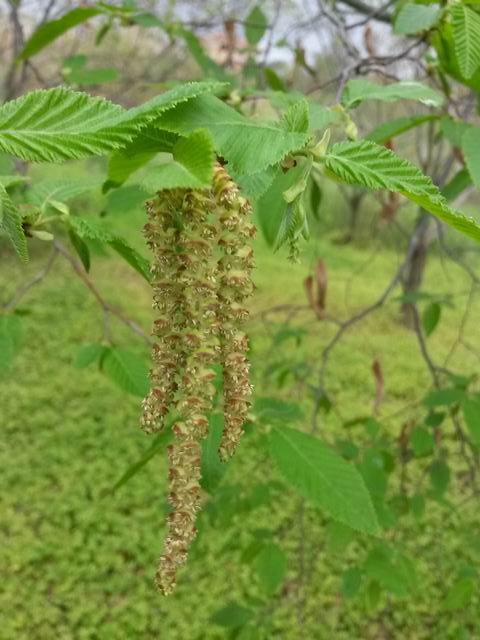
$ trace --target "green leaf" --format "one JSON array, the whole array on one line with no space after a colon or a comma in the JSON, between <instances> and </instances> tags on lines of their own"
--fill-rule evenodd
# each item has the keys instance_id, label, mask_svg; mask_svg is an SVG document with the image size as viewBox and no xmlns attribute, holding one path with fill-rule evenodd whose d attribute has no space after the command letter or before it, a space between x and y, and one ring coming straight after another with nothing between
<instances>
[{"instance_id":1,"label":"green leaf","mask_svg":"<svg viewBox=\"0 0 480 640\"><path fill-rule=\"evenodd\" d=\"M90 270L91 261L90 260L90 252L88 247L86 243L76 234L74 230L70 228L69 231L69 237L72 244L83 265L86 272L88 273Z\"/></svg>"},{"instance_id":2,"label":"green leaf","mask_svg":"<svg viewBox=\"0 0 480 640\"><path fill-rule=\"evenodd\" d=\"M68 222L74 233L83 240L92 240L108 245L118 253L122 257L146 280L150 283L150 263L121 237L114 235L107 231L99 227L92 222L76 216L70 216Z\"/></svg>"},{"instance_id":3,"label":"green leaf","mask_svg":"<svg viewBox=\"0 0 480 640\"><path fill-rule=\"evenodd\" d=\"M457 581L450 589L442 605L442 610L447 611L464 610L465 608L470 602L475 592L476 582L473 578L465 577Z\"/></svg>"},{"instance_id":4,"label":"green leaf","mask_svg":"<svg viewBox=\"0 0 480 640\"><path fill-rule=\"evenodd\" d=\"M8 373L11 369L14 358L18 351L21 345L23 333L23 327L21 318L17 315L0 315L0 375Z\"/></svg>"},{"instance_id":5,"label":"green leaf","mask_svg":"<svg viewBox=\"0 0 480 640\"><path fill-rule=\"evenodd\" d=\"M150 272L150 262L142 256L138 251L129 245L124 239L117 236L113 236L107 244L113 249L148 282L150 282L151 273Z\"/></svg>"},{"instance_id":6,"label":"green leaf","mask_svg":"<svg viewBox=\"0 0 480 640\"><path fill-rule=\"evenodd\" d=\"M472 181L469 172L465 169L460 169L446 185L442 188L441 192L444 197L447 201L452 201L456 199L465 189L472 185Z\"/></svg>"},{"instance_id":7,"label":"green leaf","mask_svg":"<svg viewBox=\"0 0 480 640\"><path fill-rule=\"evenodd\" d=\"M74 367L78 369L82 369L88 366L94 362L99 361L103 354L105 350L105 346L101 344L97 343L90 343L82 346L77 352L74 361Z\"/></svg>"},{"instance_id":8,"label":"green leaf","mask_svg":"<svg viewBox=\"0 0 480 640\"><path fill-rule=\"evenodd\" d=\"M341 592L344 598L348 599L354 597L359 590L361 585L363 574L359 567L352 567L345 572L342 577L342 581Z\"/></svg>"},{"instance_id":9,"label":"green leaf","mask_svg":"<svg viewBox=\"0 0 480 640\"><path fill-rule=\"evenodd\" d=\"M119 76L118 70L114 68L98 68L94 69L83 69L73 70L69 73L65 74L65 79L69 84L84 85L96 85L105 84L117 81Z\"/></svg>"},{"instance_id":10,"label":"green leaf","mask_svg":"<svg viewBox=\"0 0 480 640\"><path fill-rule=\"evenodd\" d=\"M467 167L473 182L478 189L480 189L480 127L472 127L466 132L465 132L462 138L462 147Z\"/></svg>"},{"instance_id":11,"label":"green leaf","mask_svg":"<svg viewBox=\"0 0 480 640\"><path fill-rule=\"evenodd\" d=\"M48 204L49 201L67 202L74 198L99 188L102 184L102 180L98 178L93 178L89 179L76 180L54 179L56 180L49 179L38 181L28 190L26 198L29 203L42 207Z\"/></svg>"},{"instance_id":12,"label":"green leaf","mask_svg":"<svg viewBox=\"0 0 480 640\"><path fill-rule=\"evenodd\" d=\"M208 187L211 183L215 158L213 144L210 134L204 130L199 130L186 137L180 138L171 151L174 160L150 167L142 180L142 187L149 192L156 192L164 189L183 188L201 188Z\"/></svg>"},{"instance_id":13,"label":"green leaf","mask_svg":"<svg viewBox=\"0 0 480 640\"><path fill-rule=\"evenodd\" d=\"M436 24L443 11L435 6L421 4L409 3L403 6L396 17L394 25L394 33L398 35L409 35L416 34L429 29Z\"/></svg>"},{"instance_id":14,"label":"green leaf","mask_svg":"<svg viewBox=\"0 0 480 640\"><path fill-rule=\"evenodd\" d=\"M245 33L248 43L253 46L257 45L264 35L268 24L266 17L259 5L256 5L247 17L245 23Z\"/></svg>"},{"instance_id":15,"label":"green leaf","mask_svg":"<svg viewBox=\"0 0 480 640\"><path fill-rule=\"evenodd\" d=\"M302 133L308 133L310 127L309 122L309 106L307 101L303 99L289 106L282 117L282 121L287 131Z\"/></svg>"},{"instance_id":16,"label":"green leaf","mask_svg":"<svg viewBox=\"0 0 480 640\"><path fill-rule=\"evenodd\" d=\"M144 212L145 202L149 195L138 185L134 184L129 184L129 185L121 187L112 191L108 195L105 207L105 212L109 215L115 216L127 213L130 214L134 212Z\"/></svg>"},{"instance_id":17,"label":"green leaf","mask_svg":"<svg viewBox=\"0 0 480 640\"><path fill-rule=\"evenodd\" d=\"M480 396L469 396L464 399L462 403L463 416L473 442L478 446L480 446Z\"/></svg>"},{"instance_id":18,"label":"green leaf","mask_svg":"<svg viewBox=\"0 0 480 640\"><path fill-rule=\"evenodd\" d=\"M379 532L379 526L370 496L360 475L354 466L348 463L335 452L314 437L301 432L286 428L274 428L270 436L270 453L275 463L288 482L305 498L328 513L334 518L355 529L366 533L375 534Z\"/></svg>"},{"instance_id":19,"label":"green leaf","mask_svg":"<svg viewBox=\"0 0 480 640\"><path fill-rule=\"evenodd\" d=\"M433 390L426 395L423 401L424 405L430 408L441 406L447 406L454 405L460 402L465 398L465 391L455 388L445 388L443 389Z\"/></svg>"},{"instance_id":20,"label":"green leaf","mask_svg":"<svg viewBox=\"0 0 480 640\"><path fill-rule=\"evenodd\" d=\"M0 175L0 186L2 186L6 189L22 184L28 181L30 177L18 175Z\"/></svg>"},{"instance_id":21,"label":"green leaf","mask_svg":"<svg viewBox=\"0 0 480 640\"><path fill-rule=\"evenodd\" d=\"M106 347L101 363L102 371L121 389L129 393L137 396L144 397L149 391L148 371L143 359L131 352L122 348L114 347Z\"/></svg>"},{"instance_id":22,"label":"green leaf","mask_svg":"<svg viewBox=\"0 0 480 640\"><path fill-rule=\"evenodd\" d=\"M325 163L328 169L338 178L348 184L358 184L373 189L385 189L399 193L461 232L480 243L480 226L473 220L450 208L438 189L432 182L430 178L422 174L419 169L407 161L399 157L390 150L368 141L344 142L334 145L326 156Z\"/></svg>"},{"instance_id":23,"label":"green leaf","mask_svg":"<svg viewBox=\"0 0 480 640\"><path fill-rule=\"evenodd\" d=\"M435 442L433 435L430 431L421 426L414 429L410 437L410 441L415 457L422 457L430 455L433 453Z\"/></svg>"},{"instance_id":24,"label":"green leaf","mask_svg":"<svg viewBox=\"0 0 480 640\"><path fill-rule=\"evenodd\" d=\"M224 607L223 607L213 614L211 619L215 624L232 629L237 629L246 625L253 615L253 611L242 606L235 602L231 602Z\"/></svg>"},{"instance_id":25,"label":"green leaf","mask_svg":"<svg viewBox=\"0 0 480 640\"><path fill-rule=\"evenodd\" d=\"M455 147L462 148L462 141L466 133L473 129L472 125L464 121L445 116L441 118L440 124L442 133L449 142Z\"/></svg>"},{"instance_id":26,"label":"green leaf","mask_svg":"<svg viewBox=\"0 0 480 640\"><path fill-rule=\"evenodd\" d=\"M198 37L193 32L178 26L174 29L173 34L181 36L184 40L191 54L203 72L205 78L212 78L221 81L229 81L229 76L224 67L216 63L205 51Z\"/></svg>"},{"instance_id":27,"label":"green leaf","mask_svg":"<svg viewBox=\"0 0 480 640\"><path fill-rule=\"evenodd\" d=\"M388 121L378 126L369 133L366 137L366 139L379 144L383 144L387 141L427 122L433 121L438 119L438 116L434 115L424 115L422 116L400 117Z\"/></svg>"},{"instance_id":28,"label":"green leaf","mask_svg":"<svg viewBox=\"0 0 480 640\"><path fill-rule=\"evenodd\" d=\"M438 107L442 105L444 100L443 96L438 92L428 86L416 81L405 81L392 83L384 85L374 83L368 80L362 79L351 79L346 86L342 98L342 104L347 108L354 108L358 106L363 102L367 100L377 100L385 102L392 102L400 100L413 100L418 101L430 107Z\"/></svg>"},{"instance_id":29,"label":"green leaf","mask_svg":"<svg viewBox=\"0 0 480 640\"><path fill-rule=\"evenodd\" d=\"M451 10L453 22L453 38L455 50L460 70L463 76L467 79L471 78L480 66L480 17L477 12L460 2L456 2L451 5Z\"/></svg>"},{"instance_id":30,"label":"green leaf","mask_svg":"<svg viewBox=\"0 0 480 640\"><path fill-rule=\"evenodd\" d=\"M221 462L218 452L222 435L224 424L223 415L218 413L210 414L209 421L209 430L207 438L202 443L201 484L204 490L211 494L213 493L221 481L228 467Z\"/></svg>"},{"instance_id":31,"label":"green leaf","mask_svg":"<svg viewBox=\"0 0 480 640\"><path fill-rule=\"evenodd\" d=\"M160 152L166 152L171 153L174 146L179 136L175 134L157 129L154 125L150 125L137 134L131 142L126 145L123 149L112 154L109 161L107 181L104 186L104 191L113 186L117 186L123 184L127 178L153 159Z\"/></svg>"},{"instance_id":32,"label":"green leaf","mask_svg":"<svg viewBox=\"0 0 480 640\"><path fill-rule=\"evenodd\" d=\"M218 88L218 83L188 83L166 92L129 111L104 99L63 88L33 91L0 107L0 150L32 162L54 162L96 155L102 155L126 145L141 127L145 126L160 114L193 97Z\"/></svg>"},{"instance_id":33,"label":"green leaf","mask_svg":"<svg viewBox=\"0 0 480 640\"><path fill-rule=\"evenodd\" d=\"M139 459L128 467L112 488L112 492L116 491L124 485L133 477L142 470L155 455L166 448L167 445L173 437L170 427L174 420L171 419L166 422L166 428L160 433L156 434L151 445Z\"/></svg>"},{"instance_id":34,"label":"green leaf","mask_svg":"<svg viewBox=\"0 0 480 640\"><path fill-rule=\"evenodd\" d=\"M269 246L274 246L279 234L279 230L287 208L287 203L283 197L283 192L287 190L295 184L301 176L303 167L299 164L285 173L281 170L277 170L275 178L269 187L256 203L255 212L261 229L266 241Z\"/></svg>"},{"instance_id":35,"label":"green leaf","mask_svg":"<svg viewBox=\"0 0 480 640\"><path fill-rule=\"evenodd\" d=\"M10 240L19 258L24 262L28 262L28 250L25 236L22 225L22 218L20 213L8 194L4 187L0 184L0 231L4 232Z\"/></svg>"},{"instance_id":36,"label":"green leaf","mask_svg":"<svg viewBox=\"0 0 480 640\"><path fill-rule=\"evenodd\" d=\"M271 67L265 67L264 70L265 79L269 87L274 91L278 91L285 92L286 88L283 82L276 72Z\"/></svg>"},{"instance_id":37,"label":"green leaf","mask_svg":"<svg viewBox=\"0 0 480 640\"><path fill-rule=\"evenodd\" d=\"M273 595L279 589L283 582L287 571L288 561L286 556L282 549L277 545L273 543L266 544L256 557L255 566L259 579L268 595Z\"/></svg>"},{"instance_id":38,"label":"green leaf","mask_svg":"<svg viewBox=\"0 0 480 640\"><path fill-rule=\"evenodd\" d=\"M431 485L435 492L441 495L447 490L450 480L450 472L449 468L445 462L437 460L430 466L429 471Z\"/></svg>"},{"instance_id":39,"label":"green leaf","mask_svg":"<svg viewBox=\"0 0 480 640\"><path fill-rule=\"evenodd\" d=\"M422 323L425 334L427 337L431 335L437 326L440 320L441 314L441 305L436 302L431 302L425 309L422 315Z\"/></svg>"},{"instance_id":40,"label":"green leaf","mask_svg":"<svg viewBox=\"0 0 480 640\"><path fill-rule=\"evenodd\" d=\"M289 153L298 148L304 147L308 134L288 131L281 123L260 122L245 117L214 96L205 95L180 105L161 115L157 121L158 127L181 134L187 135L200 128L207 128L212 135L216 149L238 173L246 175L256 173L278 163Z\"/></svg>"},{"instance_id":41,"label":"green leaf","mask_svg":"<svg viewBox=\"0 0 480 640\"><path fill-rule=\"evenodd\" d=\"M273 167L269 167L262 171L247 175L241 175L230 169L229 172L232 178L240 187L243 193L249 198L255 199L261 197L267 190L272 183L276 175L276 171Z\"/></svg>"},{"instance_id":42,"label":"green leaf","mask_svg":"<svg viewBox=\"0 0 480 640\"><path fill-rule=\"evenodd\" d=\"M327 527L327 549L330 554L343 554L349 545L355 537L355 533L352 528L349 527L338 521L331 521Z\"/></svg>"},{"instance_id":43,"label":"green leaf","mask_svg":"<svg viewBox=\"0 0 480 640\"><path fill-rule=\"evenodd\" d=\"M386 589L398 597L406 597L412 588L402 570L392 559L389 549L383 543L373 548L368 557L364 565L364 571L366 575L374 579Z\"/></svg>"},{"instance_id":44,"label":"green leaf","mask_svg":"<svg viewBox=\"0 0 480 640\"><path fill-rule=\"evenodd\" d=\"M33 34L26 43L19 56L20 60L25 60L33 56L66 32L93 17L102 13L101 9L81 7L72 10L59 19L48 22L40 26Z\"/></svg>"}]
</instances>

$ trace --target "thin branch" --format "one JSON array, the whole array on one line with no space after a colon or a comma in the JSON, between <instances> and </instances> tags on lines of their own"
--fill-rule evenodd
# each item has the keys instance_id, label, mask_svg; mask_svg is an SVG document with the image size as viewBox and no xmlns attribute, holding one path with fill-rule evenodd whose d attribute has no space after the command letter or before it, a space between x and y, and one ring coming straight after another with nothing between
<instances>
[{"instance_id":1,"label":"thin branch","mask_svg":"<svg viewBox=\"0 0 480 640\"><path fill-rule=\"evenodd\" d=\"M109 336L109 322L110 316L114 316L138 335L149 345L152 345L152 341L139 324L125 316L122 311L114 307L104 299L84 269L82 264L68 251L64 245L57 240L54 240L54 245L56 249L70 264L75 272L94 296L104 313L104 330L106 335Z\"/></svg>"}]
</instances>

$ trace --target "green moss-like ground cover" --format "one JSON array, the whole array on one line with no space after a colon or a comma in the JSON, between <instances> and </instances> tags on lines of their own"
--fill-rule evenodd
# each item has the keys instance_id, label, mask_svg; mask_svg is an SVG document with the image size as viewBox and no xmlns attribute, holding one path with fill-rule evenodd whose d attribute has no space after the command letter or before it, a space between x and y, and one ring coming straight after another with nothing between
<instances>
[{"instance_id":1,"label":"green moss-like ground cover","mask_svg":"<svg viewBox=\"0 0 480 640\"><path fill-rule=\"evenodd\" d=\"M257 614L273 624L265 635L247 637L358 640L388 638L407 640L480 637L477 594L463 610L445 611L441 608L449 588L460 575L474 575L480 556L480 519L475 501L466 502L457 513L428 502L426 516L418 522L408 513L387 536L414 561L419 586L404 599L382 591L377 604L364 590L350 600L341 596L342 573L364 559L370 541L360 538L344 546L328 519L314 509L306 507L303 544L307 552L303 586L298 583L300 537L298 496L277 487L279 478L261 448L261 434L247 437L202 518L200 536L174 595L164 600L153 588L153 575L164 532L166 460L161 453L114 495L109 491L127 467L141 456L149 443L138 427L139 399L121 392L95 366L77 370L71 364L80 345L100 339L103 317L94 300L67 265L59 261L46 281L32 290L20 307L31 312L24 316L24 341L11 373L0 381L1 543L0 640L188 640L226 638L228 631L210 621L213 614L231 600L254 606L262 591L244 553L257 529L270 528L290 559L284 588ZM415 336L397 323L398 303L391 303L350 332L332 355L327 386L337 410L320 418L320 434L330 443L343 436L342 421L370 413L375 393L370 363L379 357L385 374L385 400L378 420L392 437L411 414L395 414L421 397L430 383L428 372L419 356ZM277 304L304 303L302 281L317 253L326 260L329 271L328 311L343 317L374 300L390 278L398 259L396 254L336 246L324 240L309 250L301 265L291 265L281 256L274 256L259 242L255 313ZM264 373L270 358L315 364L333 328L304 314L306 334L299 346L289 339L272 353L270 340L274 327L255 316L251 324L253 366L257 395L301 398L308 428L311 399L288 387L279 390ZM149 287L116 258L95 258L92 275L102 293L147 328L151 322ZM440 363L453 343L469 289L458 268L450 265L446 275L438 259L431 258L425 287L430 292L453 294L454 308L445 308L441 322L428 344ZM1 297L6 300L17 284L39 269L47 254L37 248L27 269L2 255ZM464 372L478 371L478 355L461 347L450 365ZM121 325L112 325L117 342L149 357L144 345ZM477 301L466 327L469 342L480 348ZM459 504L465 495L457 481L450 499Z\"/></svg>"}]
</instances>

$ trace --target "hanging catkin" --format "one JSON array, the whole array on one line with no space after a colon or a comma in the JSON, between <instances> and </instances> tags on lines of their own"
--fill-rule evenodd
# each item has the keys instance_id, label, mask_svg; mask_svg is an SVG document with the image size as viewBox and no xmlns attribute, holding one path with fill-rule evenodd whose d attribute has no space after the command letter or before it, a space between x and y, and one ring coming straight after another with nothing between
<instances>
[{"instance_id":1,"label":"hanging catkin","mask_svg":"<svg viewBox=\"0 0 480 640\"><path fill-rule=\"evenodd\" d=\"M248 345L247 337L238 327L248 318L248 312L244 305L245 300L253 293L253 284L251 280L251 271L253 267L253 251L248 242L255 234L255 227L249 220L250 206L247 200L240 195L238 189L223 167L219 165L215 168L213 186L217 207L219 234L218 242L222 255L218 263L219 269L218 308L219 330L224 378L224 427L219 452L223 460L232 456L243 433L243 426L250 404L251 386L249 380L249 363L246 356Z\"/></svg>"},{"instance_id":2,"label":"hanging catkin","mask_svg":"<svg viewBox=\"0 0 480 640\"><path fill-rule=\"evenodd\" d=\"M159 312L152 331L156 339L152 354L151 389L143 404L142 426L147 433L161 430L168 412L176 418L173 427L175 441L168 449L169 463L169 500L172 510L168 517L166 538L156 577L158 588L167 595L175 587L177 568L185 563L189 547L196 534L195 522L201 503L201 441L208 433L208 415L211 411L215 392L213 364L223 364L225 428L220 447L222 459L232 454L241 436L251 393L246 355L247 338L237 327L249 315L243 305L245 298L254 290L250 279L253 257L247 241L255 234L255 228L248 220L249 206L223 168L217 164L211 189L200 190L186 189L165 190L147 204L148 222L144 230L153 255L152 278L154 309Z\"/></svg>"}]
</instances>

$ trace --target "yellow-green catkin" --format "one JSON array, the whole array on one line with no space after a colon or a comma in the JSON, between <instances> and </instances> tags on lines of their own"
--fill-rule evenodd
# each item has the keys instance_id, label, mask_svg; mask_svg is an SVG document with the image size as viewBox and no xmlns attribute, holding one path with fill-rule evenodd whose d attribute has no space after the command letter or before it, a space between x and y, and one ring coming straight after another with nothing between
<instances>
[{"instance_id":1,"label":"yellow-green catkin","mask_svg":"<svg viewBox=\"0 0 480 640\"><path fill-rule=\"evenodd\" d=\"M222 255L219 260L218 313L220 342L222 355L224 395L224 428L219 449L220 457L225 460L233 455L243 433L243 427L250 405L250 398L252 390L249 380L249 363L247 358L248 342L246 335L239 328L248 317L248 311L245 307L245 300L253 294L254 286L251 279L251 271L254 265L253 256L250 240L254 237L256 230L250 219L250 206L247 200L241 196L237 187L223 167L217 165L214 172L213 188L216 201L219 229L218 244Z\"/></svg>"},{"instance_id":2,"label":"yellow-green catkin","mask_svg":"<svg viewBox=\"0 0 480 640\"><path fill-rule=\"evenodd\" d=\"M215 170L212 188L203 190L183 189L165 190L147 205L148 221L144 231L153 254L152 279L154 307L158 314L153 331L155 338L151 375L151 390L144 402L142 424L145 431L154 432L162 428L167 412L174 416L174 443L168 447L169 465L169 500L171 508L167 523L167 534L156 576L157 585L164 594L170 594L175 585L177 569L186 562L189 547L196 534L195 521L201 505L201 441L208 433L208 415L211 411L215 392L213 364L222 363L224 372L224 401L225 427L219 452L224 459L232 454L242 434L251 391L248 377L247 338L237 327L248 315L243 303L254 288L249 277L254 258L247 242L255 234L255 228L248 220L249 206L223 168L218 165Z\"/></svg>"}]
</instances>

